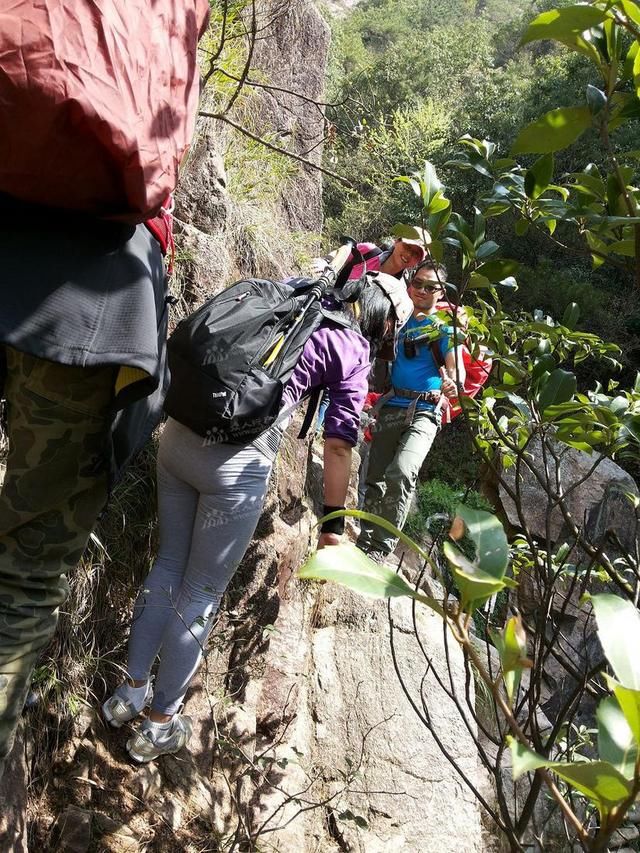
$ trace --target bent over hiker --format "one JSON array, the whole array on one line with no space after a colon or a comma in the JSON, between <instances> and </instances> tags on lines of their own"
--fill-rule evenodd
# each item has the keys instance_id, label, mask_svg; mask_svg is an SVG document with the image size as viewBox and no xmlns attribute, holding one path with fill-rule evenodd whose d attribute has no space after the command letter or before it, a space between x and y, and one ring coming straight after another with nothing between
<instances>
[{"instance_id":1,"label":"bent over hiker","mask_svg":"<svg viewBox=\"0 0 640 853\"><path fill-rule=\"evenodd\" d=\"M397 354L391 370L391 390L379 400L380 410L370 447L363 510L378 515L402 529L409 511L419 472L439 429L442 395L453 398L458 395L457 381L462 386L464 382L464 368L454 345L452 327L437 325L435 316L437 303L444 295L442 283L446 278L446 268L428 259L418 267L407 286L413 306L412 317L401 331ZM379 526L363 520L357 546L375 557L382 560L393 551L397 543L396 538ZM433 347L440 351L434 356Z\"/></svg>"},{"instance_id":2,"label":"bent over hiker","mask_svg":"<svg viewBox=\"0 0 640 853\"><path fill-rule=\"evenodd\" d=\"M128 650L127 679L103 705L104 716L115 728L134 718L149 704L152 710L126 746L134 761L147 762L162 754L176 752L189 741L192 729L190 718L179 713L186 691L202 659L204 647L221 599L252 538L261 513L271 469L283 435L283 423L277 423L248 443L211 442L170 416L161 438L158 460L159 549L157 557L136 602ZM394 334L394 327L408 320L412 309L404 284L381 273L363 284L355 304L358 321L346 324L325 318L309 337L285 387L280 409L285 412L315 389L328 388L331 397L325 417L324 475L325 514L344 507L350 477L352 448L357 443L360 412L367 394L370 360L384 339ZM317 547L338 544L344 521L340 519L324 523ZM241 282L238 300L269 282ZM153 688L150 673L158 655L160 660ZM237 352L247 342L238 328ZM222 309L233 298L222 293ZM197 368L193 367L192 383L200 381Z\"/></svg>"}]
</instances>

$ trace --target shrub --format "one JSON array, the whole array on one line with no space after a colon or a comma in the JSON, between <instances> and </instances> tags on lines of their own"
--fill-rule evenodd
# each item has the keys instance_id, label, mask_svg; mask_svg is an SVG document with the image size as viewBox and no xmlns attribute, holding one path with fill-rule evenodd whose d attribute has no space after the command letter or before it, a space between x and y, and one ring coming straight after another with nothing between
<instances>
[{"instance_id":1,"label":"shrub","mask_svg":"<svg viewBox=\"0 0 640 853\"><path fill-rule=\"evenodd\" d=\"M409 515L406 526L406 532L414 538L419 539L426 536L437 540L448 527L455 514L456 507L461 503L473 509L492 511L494 509L488 500L479 492L457 484L453 484L437 479L431 479L419 484L416 495L416 510Z\"/></svg>"}]
</instances>

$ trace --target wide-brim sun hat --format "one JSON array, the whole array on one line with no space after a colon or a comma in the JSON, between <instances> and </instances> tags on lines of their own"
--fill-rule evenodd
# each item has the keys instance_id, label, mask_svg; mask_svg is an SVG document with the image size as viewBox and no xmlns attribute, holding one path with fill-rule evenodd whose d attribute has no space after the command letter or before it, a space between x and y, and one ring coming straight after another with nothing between
<instances>
[{"instance_id":1,"label":"wide-brim sun hat","mask_svg":"<svg viewBox=\"0 0 640 853\"><path fill-rule=\"evenodd\" d=\"M396 317L396 326L398 330L404 326L411 316L414 310L414 306L403 281L396 278L388 274L380 272L367 273L367 280L381 288L390 300L394 308Z\"/></svg>"},{"instance_id":2,"label":"wide-brim sun hat","mask_svg":"<svg viewBox=\"0 0 640 853\"><path fill-rule=\"evenodd\" d=\"M432 240L430 233L425 229L415 226L411 226L412 231L416 231L416 237L414 238L403 236L399 236L397 239L406 245L414 246L420 249L422 253L422 259L426 258L426 253L427 247L431 244Z\"/></svg>"}]
</instances>

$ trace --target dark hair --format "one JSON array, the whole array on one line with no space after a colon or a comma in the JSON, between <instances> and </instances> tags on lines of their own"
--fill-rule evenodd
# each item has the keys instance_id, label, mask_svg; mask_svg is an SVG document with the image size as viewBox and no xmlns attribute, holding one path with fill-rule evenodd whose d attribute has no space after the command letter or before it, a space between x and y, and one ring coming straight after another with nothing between
<instances>
[{"instance_id":1,"label":"dark hair","mask_svg":"<svg viewBox=\"0 0 640 853\"><path fill-rule=\"evenodd\" d=\"M407 284L410 284L419 271L423 269L431 270L435 272L439 281L443 284L447 281L448 273L446 266L443 264L438 262L431 258L427 258L420 263L417 267L407 271L406 278Z\"/></svg>"},{"instance_id":2,"label":"dark hair","mask_svg":"<svg viewBox=\"0 0 640 853\"><path fill-rule=\"evenodd\" d=\"M372 283L367 283L363 288L358 301L359 311L358 323L362 334L370 343L372 360L382 344L387 332L387 320L391 317L395 322L395 312L390 299L381 288Z\"/></svg>"}]
</instances>

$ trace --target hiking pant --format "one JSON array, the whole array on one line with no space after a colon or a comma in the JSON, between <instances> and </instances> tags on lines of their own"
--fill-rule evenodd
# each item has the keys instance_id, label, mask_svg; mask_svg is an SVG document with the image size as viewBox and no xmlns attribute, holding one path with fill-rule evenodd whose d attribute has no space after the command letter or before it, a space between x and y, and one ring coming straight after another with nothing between
<instances>
[{"instance_id":1,"label":"hiking pant","mask_svg":"<svg viewBox=\"0 0 640 853\"><path fill-rule=\"evenodd\" d=\"M439 427L433 413L416 411L412 423L406 423L407 410L399 407L383 406L373 433L373 440L370 445L364 504L363 510L383 517L402 530L410 508L419 472L430 449ZM392 553L397 543L397 539L378 525L362 521L360 534L357 544L362 549Z\"/></svg>"},{"instance_id":2,"label":"hiking pant","mask_svg":"<svg viewBox=\"0 0 640 853\"><path fill-rule=\"evenodd\" d=\"M198 667L222 596L251 540L260 517L275 453L270 454L254 445L209 444L189 429L170 418L161 437L158 459L158 498L159 540L158 555L137 599L129 642L127 672L134 680L146 680L158 654L160 661L155 681L152 709L163 714L174 714L179 710L188 686Z\"/></svg>"},{"instance_id":3,"label":"hiking pant","mask_svg":"<svg viewBox=\"0 0 640 853\"><path fill-rule=\"evenodd\" d=\"M69 595L65 573L79 562L96 518L108 499L109 430L114 389L114 368L66 366L37 358L6 347L7 373L5 388L9 450L0 496L0 773L12 745L15 728L26 697L34 664L55 631L57 610Z\"/></svg>"}]
</instances>

